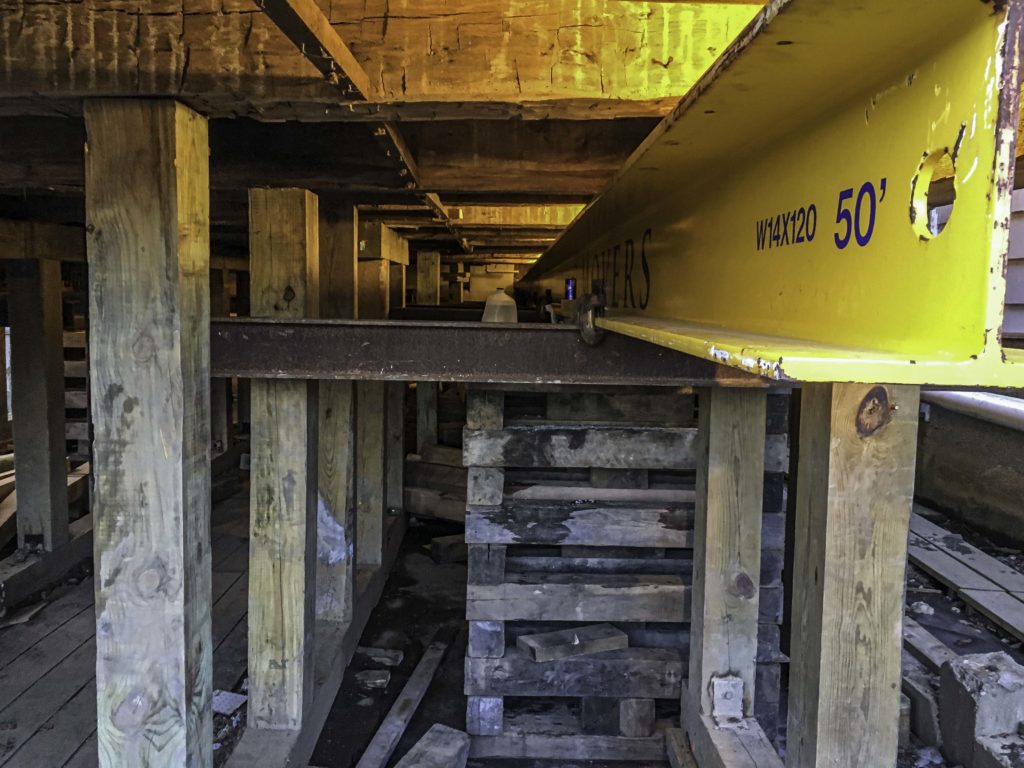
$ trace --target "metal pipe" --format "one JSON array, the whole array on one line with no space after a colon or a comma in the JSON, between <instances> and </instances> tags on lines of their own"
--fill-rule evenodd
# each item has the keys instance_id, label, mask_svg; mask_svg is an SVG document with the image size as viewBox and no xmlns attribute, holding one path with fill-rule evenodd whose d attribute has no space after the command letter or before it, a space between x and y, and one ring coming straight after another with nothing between
<instances>
[{"instance_id":1,"label":"metal pipe","mask_svg":"<svg viewBox=\"0 0 1024 768\"><path fill-rule=\"evenodd\" d=\"M1004 395L980 392L946 391L923 391L921 395L922 401L962 414L1015 430L1024 431L1024 400Z\"/></svg>"}]
</instances>

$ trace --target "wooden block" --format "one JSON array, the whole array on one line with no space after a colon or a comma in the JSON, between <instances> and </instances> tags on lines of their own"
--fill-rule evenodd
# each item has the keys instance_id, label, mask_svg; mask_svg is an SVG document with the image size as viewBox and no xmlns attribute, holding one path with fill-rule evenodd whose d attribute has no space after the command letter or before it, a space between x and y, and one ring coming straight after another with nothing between
<instances>
[{"instance_id":1,"label":"wooden block","mask_svg":"<svg viewBox=\"0 0 1024 768\"><path fill-rule=\"evenodd\" d=\"M430 550L432 559L439 564L447 564L467 562L468 558L468 550L463 534L457 534L452 536L438 537L431 540Z\"/></svg>"},{"instance_id":2,"label":"wooden block","mask_svg":"<svg viewBox=\"0 0 1024 768\"><path fill-rule=\"evenodd\" d=\"M416 273L417 277L416 288L416 303L422 305L440 305L440 270L441 258L439 253L421 251L417 254Z\"/></svg>"},{"instance_id":3,"label":"wooden block","mask_svg":"<svg viewBox=\"0 0 1024 768\"><path fill-rule=\"evenodd\" d=\"M502 428L504 421L504 393L492 390L484 390L473 388L467 394L467 428L473 430L482 429L493 430ZM467 462L467 466L471 464Z\"/></svg>"},{"instance_id":4,"label":"wooden block","mask_svg":"<svg viewBox=\"0 0 1024 768\"><path fill-rule=\"evenodd\" d=\"M514 499L495 507L468 503L466 517L466 541L472 543L602 546L614 541L617 546L643 547L688 548L692 546L693 511L679 506L663 505L639 507L625 503L589 503L569 504L557 502L538 502Z\"/></svg>"},{"instance_id":5,"label":"wooden block","mask_svg":"<svg viewBox=\"0 0 1024 768\"><path fill-rule=\"evenodd\" d=\"M642 427L564 426L542 424L526 426L511 425L503 429L465 429L464 434L464 460L467 466L494 467L588 467L692 470L696 468L695 429L668 427L658 428ZM788 464L788 440L784 434L768 437L765 446L765 471L784 472Z\"/></svg>"},{"instance_id":6,"label":"wooden block","mask_svg":"<svg viewBox=\"0 0 1024 768\"><path fill-rule=\"evenodd\" d=\"M467 658L465 666L465 691L467 695L484 696L543 696L547 695L581 697L676 699L680 696L683 673L682 663L678 652L664 649L630 648L583 656L574 656L538 663L517 648L509 648L501 659Z\"/></svg>"},{"instance_id":7,"label":"wooden block","mask_svg":"<svg viewBox=\"0 0 1024 768\"><path fill-rule=\"evenodd\" d=\"M502 545L482 545L474 544L467 546L468 554L468 583L476 585L499 585L505 580L506 560L506 547Z\"/></svg>"},{"instance_id":8,"label":"wooden block","mask_svg":"<svg viewBox=\"0 0 1024 768\"><path fill-rule=\"evenodd\" d=\"M471 696L467 698L467 732L474 736L495 736L502 733L503 727L504 702L502 698Z\"/></svg>"},{"instance_id":9,"label":"wooden block","mask_svg":"<svg viewBox=\"0 0 1024 768\"><path fill-rule=\"evenodd\" d=\"M655 701L651 698L626 698L619 701L619 732L622 736L636 738L651 736L655 730Z\"/></svg>"},{"instance_id":10,"label":"wooden block","mask_svg":"<svg viewBox=\"0 0 1024 768\"><path fill-rule=\"evenodd\" d=\"M619 699L591 696L580 698L580 719L581 733L589 735L619 735Z\"/></svg>"},{"instance_id":11,"label":"wooden block","mask_svg":"<svg viewBox=\"0 0 1024 768\"><path fill-rule=\"evenodd\" d=\"M434 724L408 753L396 764L395 768L465 768L469 752L470 740L467 734L440 724Z\"/></svg>"},{"instance_id":12,"label":"wooden block","mask_svg":"<svg viewBox=\"0 0 1024 768\"><path fill-rule=\"evenodd\" d=\"M505 623L501 621L469 621L468 645L467 656L481 658L499 658L503 656L506 650L505 637Z\"/></svg>"},{"instance_id":13,"label":"wooden block","mask_svg":"<svg viewBox=\"0 0 1024 768\"><path fill-rule=\"evenodd\" d=\"M464 499L451 496L447 493L427 488L411 487L407 485L404 489L403 494L404 510L410 514L423 517L447 520L455 522L464 522L466 504Z\"/></svg>"},{"instance_id":14,"label":"wooden block","mask_svg":"<svg viewBox=\"0 0 1024 768\"><path fill-rule=\"evenodd\" d=\"M466 501L467 505L500 505L503 499L505 474L503 469L471 467L468 470L468 480Z\"/></svg>"},{"instance_id":15,"label":"wooden block","mask_svg":"<svg viewBox=\"0 0 1024 768\"><path fill-rule=\"evenodd\" d=\"M628 621L683 622L689 618L689 590L678 577L660 576L545 574L535 577L528 574L508 574L505 583L496 585L469 585L467 589L467 619L474 620L585 621Z\"/></svg>"},{"instance_id":16,"label":"wooden block","mask_svg":"<svg viewBox=\"0 0 1024 768\"><path fill-rule=\"evenodd\" d=\"M518 636L516 642L518 648L535 662L542 662L569 657L627 648L629 644L627 635L612 625L605 623L540 634Z\"/></svg>"},{"instance_id":17,"label":"wooden block","mask_svg":"<svg viewBox=\"0 0 1024 768\"><path fill-rule=\"evenodd\" d=\"M899 722L898 726L899 732L898 736L900 748L905 748L910 746L911 742L911 702L908 696L901 692L900 697L899 718Z\"/></svg>"},{"instance_id":18,"label":"wooden block","mask_svg":"<svg viewBox=\"0 0 1024 768\"><path fill-rule=\"evenodd\" d=\"M208 389L209 151L206 119L171 101L87 101L84 107L89 149L86 155L86 239L89 262L91 385L104 396L93 399L96 621L97 751L102 765L213 765L209 436Z\"/></svg>"},{"instance_id":19,"label":"wooden block","mask_svg":"<svg viewBox=\"0 0 1024 768\"><path fill-rule=\"evenodd\" d=\"M787 764L792 768L809 768L822 765L877 766L894 764L897 755L901 644L900 640L909 520L913 496L920 388L913 386L876 386L861 384L808 384L801 391L800 438L795 522L793 603L802 608L794 614L792 633ZM850 645L850 637L862 638Z\"/></svg>"}]
</instances>

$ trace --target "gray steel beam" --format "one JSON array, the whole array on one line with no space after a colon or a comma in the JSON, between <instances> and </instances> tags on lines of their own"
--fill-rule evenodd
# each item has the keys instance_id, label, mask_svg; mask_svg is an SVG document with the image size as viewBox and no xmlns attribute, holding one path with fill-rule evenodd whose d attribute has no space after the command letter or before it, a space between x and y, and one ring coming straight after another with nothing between
<instances>
[{"instance_id":1,"label":"gray steel beam","mask_svg":"<svg viewBox=\"0 0 1024 768\"><path fill-rule=\"evenodd\" d=\"M430 381L513 384L679 386L768 386L766 379L617 334L608 334L599 347L586 346L575 327L538 324L488 324L473 322L351 321L284 321L241 319L216 319L211 322L211 373L216 377Z\"/></svg>"}]
</instances>

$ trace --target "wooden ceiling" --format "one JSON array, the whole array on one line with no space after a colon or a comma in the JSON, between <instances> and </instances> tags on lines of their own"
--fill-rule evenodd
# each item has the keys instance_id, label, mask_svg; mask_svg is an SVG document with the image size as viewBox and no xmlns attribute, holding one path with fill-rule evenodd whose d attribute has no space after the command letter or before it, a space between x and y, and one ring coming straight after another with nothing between
<instances>
[{"instance_id":1,"label":"wooden ceiling","mask_svg":"<svg viewBox=\"0 0 1024 768\"><path fill-rule=\"evenodd\" d=\"M79 0L0 0L0 216L74 221L81 213L83 131L80 104L87 97L174 96L211 118L211 178L215 244L244 249L245 187L255 185L307 186L331 201L359 204L409 237L414 246L474 254L539 253L624 162L631 152L761 7L759 2L628 2L620 0L197 0Z\"/></svg>"}]
</instances>

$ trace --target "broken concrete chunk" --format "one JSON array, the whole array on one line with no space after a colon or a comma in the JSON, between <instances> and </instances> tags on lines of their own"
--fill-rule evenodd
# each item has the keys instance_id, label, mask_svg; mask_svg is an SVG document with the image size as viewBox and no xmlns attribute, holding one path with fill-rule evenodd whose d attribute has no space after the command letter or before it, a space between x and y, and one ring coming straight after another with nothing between
<instances>
[{"instance_id":1,"label":"broken concrete chunk","mask_svg":"<svg viewBox=\"0 0 1024 768\"><path fill-rule=\"evenodd\" d=\"M397 764L395 768L465 768L467 762L469 749L469 738L466 733L440 724L435 724L427 732Z\"/></svg>"},{"instance_id":2,"label":"broken concrete chunk","mask_svg":"<svg viewBox=\"0 0 1024 768\"><path fill-rule=\"evenodd\" d=\"M1003 741L1019 740L1018 729L1024 718L1024 669L1004 652L963 656L944 665L941 672L940 691L940 723L944 752L948 761L969 768L1024 765L1024 761L1013 762L1013 747L1003 751L987 737L1005 737ZM999 762L1004 756L1012 762Z\"/></svg>"}]
</instances>

